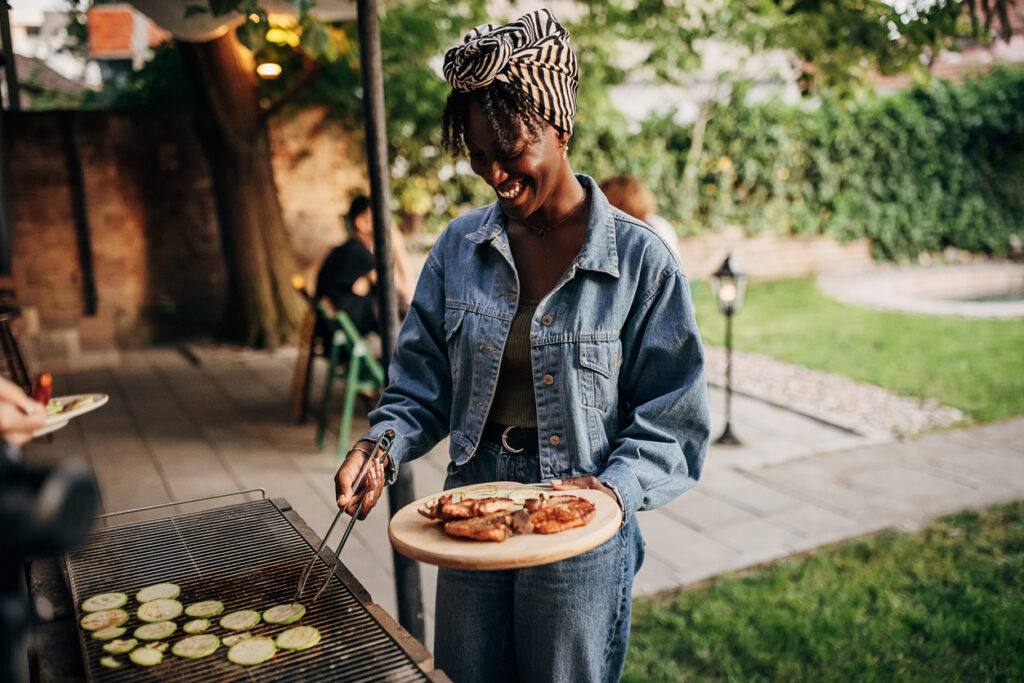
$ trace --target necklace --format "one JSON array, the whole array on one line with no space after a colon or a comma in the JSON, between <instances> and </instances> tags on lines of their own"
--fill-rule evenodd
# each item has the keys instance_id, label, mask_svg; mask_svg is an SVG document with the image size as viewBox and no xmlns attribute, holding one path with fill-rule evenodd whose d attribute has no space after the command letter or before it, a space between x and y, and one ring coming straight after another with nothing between
<instances>
[{"instance_id":1,"label":"necklace","mask_svg":"<svg viewBox=\"0 0 1024 683\"><path fill-rule=\"evenodd\" d=\"M543 238L548 233L566 222L571 218L573 218L586 203L589 198L589 190L586 190L582 199L569 213L554 223L544 228L536 227L532 225L524 218L519 221L539 238Z\"/></svg>"}]
</instances>

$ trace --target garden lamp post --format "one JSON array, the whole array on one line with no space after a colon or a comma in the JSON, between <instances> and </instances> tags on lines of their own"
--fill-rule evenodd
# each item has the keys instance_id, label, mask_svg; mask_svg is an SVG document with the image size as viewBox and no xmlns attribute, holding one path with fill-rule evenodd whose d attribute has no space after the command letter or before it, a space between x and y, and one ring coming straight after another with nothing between
<instances>
[{"instance_id":1,"label":"garden lamp post","mask_svg":"<svg viewBox=\"0 0 1024 683\"><path fill-rule=\"evenodd\" d=\"M739 312L742 306L748 274L739 270L733 270L730 263L731 255L729 255L712 275L712 289L720 311L726 318L726 335L725 339L726 351L726 417L725 428L715 443L722 445L740 445L742 441L731 431L731 409L732 387L731 383L732 365L732 317Z\"/></svg>"}]
</instances>

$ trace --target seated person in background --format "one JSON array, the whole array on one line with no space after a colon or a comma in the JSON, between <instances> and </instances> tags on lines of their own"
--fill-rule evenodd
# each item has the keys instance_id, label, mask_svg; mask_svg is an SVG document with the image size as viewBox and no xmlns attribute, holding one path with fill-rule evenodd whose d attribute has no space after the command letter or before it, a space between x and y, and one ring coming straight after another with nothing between
<instances>
[{"instance_id":1,"label":"seated person in background","mask_svg":"<svg viewBox=\"0 0 1024 683\"><path fill-rule=\"evenodd\" d=\"M674 229L667 220L656 214L657 208L656 201L652 193L641 180L631 176L620 175L607 179L599 185L612 205L631 216L648 224L666 241L678 258L680 257L678 239Z\"/></svg>"},{"instance_id":2,"label":"seated person in background","mask_svg":"<svg viewBox=\"0 0 1024 683\"><path fill-rule=\"evenodd\" d=\"M345 243L333 249L322 264L317 279L315 297L318 302L326 299L334 309L344 311L362 335L380 331L376 289L377 277L375 266L372 213L369 198L360 195L351 203L347 223L349 238ZM392 226L391 236L394 253L394 278L400 314L404 314L411 300L414 286L406 253L404 239L400 232Z\"/></svg>"}]
</instances>

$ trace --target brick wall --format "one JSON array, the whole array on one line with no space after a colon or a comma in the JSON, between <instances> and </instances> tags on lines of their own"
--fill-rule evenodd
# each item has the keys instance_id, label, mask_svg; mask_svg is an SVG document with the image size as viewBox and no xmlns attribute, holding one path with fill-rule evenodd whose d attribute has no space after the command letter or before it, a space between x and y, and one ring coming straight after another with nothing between
<instances>
[{"instance_id":1,"label":"brick wall","mask_svg":"<svg viewBox=\"0 0 1024 683\"><path fill-rule=\"evenodd\" d=\"M37 355L45 356L144 344L161 334L161 324L173 325L184 331L210 328L220 319L225 301L226 276L207 165L186 113L138 112L23 112L7 116L11 137L13 283L26 315L20 333L34 338ZM88 315L87 264L81 260L69 186L67 135L73 135L81 168L96 305L95 315Z\"/></svg>"}]
</instances>

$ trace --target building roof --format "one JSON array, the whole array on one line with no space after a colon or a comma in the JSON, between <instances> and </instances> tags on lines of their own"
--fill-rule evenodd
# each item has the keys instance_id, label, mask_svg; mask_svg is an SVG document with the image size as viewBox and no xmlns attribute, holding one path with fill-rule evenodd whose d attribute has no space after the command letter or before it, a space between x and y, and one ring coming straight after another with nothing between
<instances>
[{"instance_id":1,"label":"building roof","mask_svg":"<svg viewBox=\"0 0 1024 683\"><path fill-rule=\"evenodd\" d=\"M44 90L79 95L88 88L84 84L67 78L50 67L41 59L15 54L15 64L18 83L22 87L27 89Z\"/></svg>"}]
</instances>

